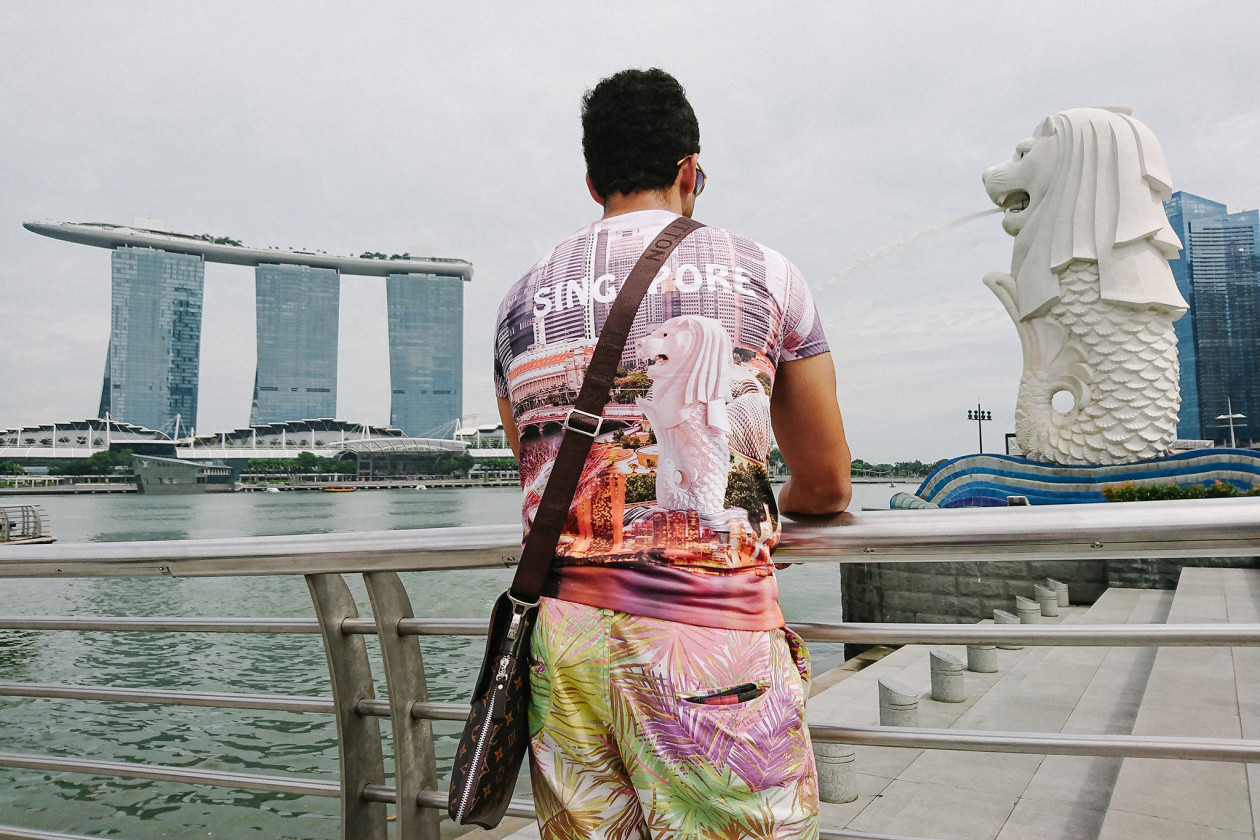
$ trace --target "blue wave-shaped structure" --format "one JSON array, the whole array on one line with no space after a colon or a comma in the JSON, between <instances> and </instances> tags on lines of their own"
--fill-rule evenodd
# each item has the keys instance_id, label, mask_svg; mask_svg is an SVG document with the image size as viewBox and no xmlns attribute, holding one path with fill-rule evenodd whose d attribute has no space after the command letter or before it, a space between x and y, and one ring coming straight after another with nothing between
<instances>
[{"instance_id":1,"label":"blue wave-shaped structure","mask_svg":"<svg viewBox=\"0 0 1260 840\"><path fill-rule=\"evenodd\" d=\"M1103 486L1129 481L1142 485L1175 484L1211 484L1217 480L1230 483L1244 490L1260 485L1260 452L1238 449L1199 449L1123 465L1065 466L1046 464L1008 455L982 454L964 456L945 462L926 478L915 495L927 503L942 507L973 507L1006 506L1008 496L1024 496L1033 505L1104 502Z\"/></svg>"}]
</instances>

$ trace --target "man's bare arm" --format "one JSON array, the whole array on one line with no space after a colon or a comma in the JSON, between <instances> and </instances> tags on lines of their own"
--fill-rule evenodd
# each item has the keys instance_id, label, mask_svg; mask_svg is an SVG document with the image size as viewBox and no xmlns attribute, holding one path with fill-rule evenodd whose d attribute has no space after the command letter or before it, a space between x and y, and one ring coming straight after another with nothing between
<instances>
[{"instance_id":1,"label":"man's bare arm","mask_svg":"<svg viewBox=\"0 0 1260 840\"><path fill-rule=\"evenodd\" d=\"M850 454L836 397L836 377L830 352L782 363L778 366L771 399L771 418L777 444L792 474L778 495L778 508L785 513L824 514L842 512L851 499Z\"/></svg>"},{"instance_id":2,"label":"man's bare arm","mask_svg":"<svg viewBox=\"0 0 1260 840\"><path fill-rule=\"evenodd\" d=\"M511 402L507 398L497 397L499 414L504 428L505 435L512 450L519 463L520 451L519 433L514 418Z\"/></svg>"}]
</instances>

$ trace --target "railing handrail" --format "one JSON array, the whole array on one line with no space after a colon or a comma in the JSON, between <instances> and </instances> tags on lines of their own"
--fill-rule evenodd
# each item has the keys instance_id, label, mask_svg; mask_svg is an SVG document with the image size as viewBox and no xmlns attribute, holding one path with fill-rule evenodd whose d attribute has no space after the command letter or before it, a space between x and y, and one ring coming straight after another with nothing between
<instances>
[{"instance_id":1,"label":"railing handrail","mask_svg":"<svg viewBox=\"0 0 1260 840\"><path fill-rule=\"evenodd\" d=\"M1260 645L1260 624L1069 624L1041 625L865 623L851 622L829 623L793 622L788 625L806 641L860 644L931 644L964 645L1008 643L1023 645L1092 646L1233 646ZM148 617L0 616L0 630L127 632L182 632L318 634L321 628L314 619L235 617L210 618ZM428 619L409 618L398 621L397 631L402 636L485 636L488 624L487 620L452 618ZM341 624L342 633L372 635L378 631L371 619L348 619Z\"/></svg>"},{"instance_id":2,"label":"railing handrail","mask_svg":"<svg viewBox=\"0 0 1260 840\"><path fill-rule=\"evenodd\" d=\"M800 562L911 562L964 556L975 561L1105 559L1251 556L1260 554L1260 498L1217 499L1001 508L858 512L807 521L784 520L783 538L775 556ZM0 577L135 576L204 576L428 570L508 566L516 563L521 533L516 524L425 529L261 537L9 546L0 547Z\"/></svg>"},{"instance_id":3,"label":"railing handrail","mask_svg":"<svg viewBox=\"0 0 1260 840\"><path fill-rule=\"evenodd\" d=\"M262 574L305 575L315 604L315 618L0 616L0 629L322 634L332 676L332 697L219 693L105 686L0 682L0 695L331 713L337 718L341 781L102 761L91 758L0 753L0 766L62 772L79 772L340 797L346 837L361 835L353 826L377 825L383 832L383 812L367 812L364 803L396 803L400 830L405 816L413 832L422 822L433 827L409 836L437 837L434 805L446 802L434 776L430 721L464 719L467 704L429 702L414 636L485 634L484 619L415 618L396 572L512 565L519 549L519 527L504 525L421 530L197 540L0 547L0 577L224 576ZM862 512L806 522L786 522L778 559L860 562L1158 558L1260 555L1260 498L1028 508ZM818 742L1064 755L1173 758L1239 762L1260 762L1260 741L1154 736L955 730L816 724L810 730ZM1239 646L1260 644L1260 625L1198 624L921 625L920 624L792 624L807 640L867 643ZM380 640L390 696L372 700L372 674L362 642L367 634ZM378 719L387 718L395 734L398 790L384 783ZM360 617L342 575L362 574L372 601L372 617ZM403 748L403 738L428 738L424 749ZM860 833L828 830L823 837L860 837ZM512 813L532 814L528 803L514 803Z\"/></svg>"}]
</instances>

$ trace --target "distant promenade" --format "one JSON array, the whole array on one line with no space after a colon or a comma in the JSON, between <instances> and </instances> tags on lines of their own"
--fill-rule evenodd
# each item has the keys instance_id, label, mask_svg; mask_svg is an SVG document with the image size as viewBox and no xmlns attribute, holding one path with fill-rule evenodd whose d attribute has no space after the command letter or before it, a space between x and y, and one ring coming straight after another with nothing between
<instances>
[{"instance_id":1,"label":"distant promenade","mask_svg":"<svg viewBox=\"0 0 1260 840\"><path fill-rule=\"evenodd\" d=\"M268 480L240 483L235 488L231 485L211 486L206 492L262 492L274 489L278 491L321 491L341 488L347 490L422 489L509 486L516 486L516 479L488 477L480 478L437 478L375 479L313 478L308 475L291 480ZM19 476L8 479L18 484L13 487L0 487L0 496L125 494L138 492L132 476L96 477L89 481L74 481L73 477L55 476Z\"/></svg>"},{"instance_id":2,"label":"distant promenade","mask_svg":"<svg viewBox=\"0 0 1260 840\"><path fill-rule=\"evenodd\" d=\"M335 486L355 490L410 489L515 486L518 480L506 477L373 479L362 480L305 476L287 480L265 480L257 482L246 482L233 488L230 484L213 488L207 492L258 492L274 489L281 491L321 491ZM134 477L130 476L90 477L46 476L15 476L5 478L17 486L0 487L0 496L125 494L137 492ZM918 477L854 477L853 484L913 484L923 481ZM771 477L772 484L782 484L787 477Z\"/></svg>"}]
</instances>

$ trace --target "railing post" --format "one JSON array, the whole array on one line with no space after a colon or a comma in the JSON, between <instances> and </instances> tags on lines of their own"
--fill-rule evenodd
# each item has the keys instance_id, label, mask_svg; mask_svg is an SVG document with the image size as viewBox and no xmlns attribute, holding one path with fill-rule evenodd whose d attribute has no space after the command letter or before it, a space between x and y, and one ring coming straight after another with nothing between
<instances>
[{"instance_id":1,"label":"railing post","mask_svg":"<svg viewBox=\"0 0 1260 840\"><path fill-rule=\"evenodd\" d=\"M930 652L931 699L940 702L963 702L965 698L964 669L961 661L946 651L935 650Z\"/></svg>"},{"instance_id":2,"label":"railing post","mask_svg":"<svg viewBox=\"0 0 1260 840\"><path fill-rule=\"evenodd\" d=\"M1059 614L1059 599L1057 591L1052 588L1034 584L1034 590L1035 600L1038 602L1042 616L1047 617L1057 617Z\"/></svg>"},{"instance_id":3,"label":"railing post","mask_svg":"<svg viewBox=\"0 0 1260 840\"><path fill-rule=\"evenodd\" d=\"M364 573L377 627L387 682L394 739L394 755L397 797L397 840L438 840L440 836L440 813L435 809L421 807L417 798L422 790L437 790L436 763L431 720L414 718L411 713L415 703L428 703L427 685L422 656L417 637L401 635L398 630L400 620L414 618L410 601L398 575L392 572Z\"/></svg>"},{"instance_id":4,"label":"railing post","mask_svg":"<svg viewBox=\"0 0 1260 840\"><path fill-rule=\"evenodd\" d=\"M1009 612L995 608L994 613L994 623L998 625L1009 625L1022 623L1019 617ZM1019 650L1023 646L1016 644L1005 644L999 643L995 646L999 649L1012 650Z\"/></svg>"},{"instance_id":5,"label":"railing post","mask_svg":"<svg viewBox=\"0 0 1260 840\"><path fill-rule=\"evenodd\" d=\"M1047 578L1046 582L1046 586L1056 592L1057 601L1059 607L1067 607L1070 605L1069 594L1069 584L1051 578Z\"/></svg>"},{"instance_id":6,"label":"railing post","mask_svg":"<svg viewBox=\"0 0 1260 840\"><path fill-rule=\"evenodd\" d=\"M901 726L916 727L918 723L918 712L919 694L913 689L891 678L879 678L878 683L880 726Z\"/></svg>"},{"instance_id":7,"label":"railing post","mask_svg":"<svg viewBox=\"0 0 1260 840\"><path fill-rule=\"evenodd\" d=\"M353 597L341 576L337 574L310 574L306 578L319 622L328 664L336 713L341 784L341 840L387 840L387 811L384 803L366 801L362 795L367 785L384 786L384 762L378 719L358 712L359 701L375 698L364 636L344 634L341 629L343 620L359 617Z\"/></svg>"}]
</instances>

